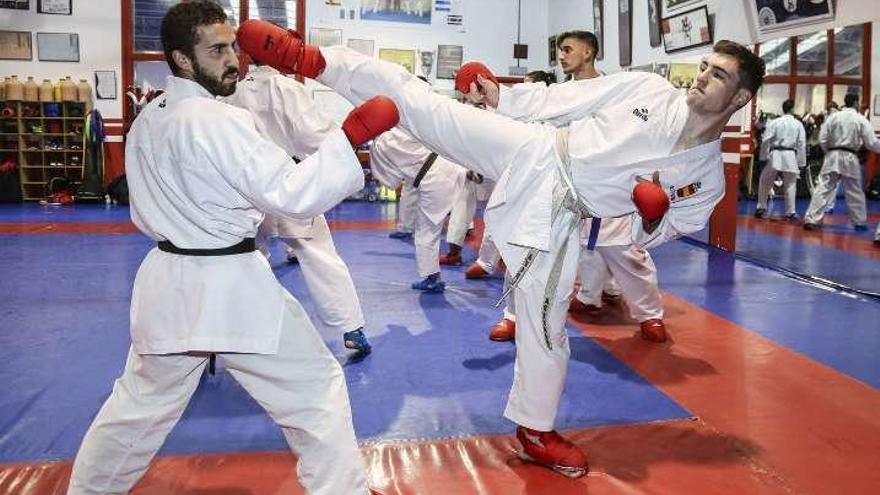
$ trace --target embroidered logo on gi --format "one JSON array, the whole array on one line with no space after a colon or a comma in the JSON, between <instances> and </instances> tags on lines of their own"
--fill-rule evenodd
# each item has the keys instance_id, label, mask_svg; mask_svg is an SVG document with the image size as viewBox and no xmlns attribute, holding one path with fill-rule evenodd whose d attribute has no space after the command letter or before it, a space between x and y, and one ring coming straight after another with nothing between
<instances>
[{"instance_id":1,"label":"embroidered logo on gi","mask_svg":"<svg viewBox=\"0 0 880 495\"><path fill-rule=\"evenodd\" d=\"M670 200L685 199L696 194L700 190L702 186L701 182L696 182L677 189L673 186L670 186Z\"/></svg>"},{"instance_id":2,"label":"embroidered logo on gi","mask_svg":"<svg viewBox=\"0 0 880 495\"><path fill-rule=\"evenodd\" d=\"M648 121L649 113L647 108L635 108L632 113L637 117L641 119L646 122Z\"/></svg>"}]
</instances>

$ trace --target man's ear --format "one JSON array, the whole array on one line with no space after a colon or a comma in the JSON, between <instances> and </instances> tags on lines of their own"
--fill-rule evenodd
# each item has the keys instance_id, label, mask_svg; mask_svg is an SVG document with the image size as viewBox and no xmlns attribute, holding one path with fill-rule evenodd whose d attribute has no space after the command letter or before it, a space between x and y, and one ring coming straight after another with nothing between
<instances>
[{"instance_id":1,"label":"man's ear","mask_svg":"<svg viewBox=\"0 0 880 495\"><path fill-rule=\"evenodd\" d=\"M733 99L733 102L737 108L740 108L750 101L753 96L752 92L744 88L740 88L737 92Z\"/></svg>"},{"instance_id":2,"label":"man's ear","mask_svg":"<svg viewBox=\"0 0 880 495\"><path fill-rule=\"evenodd\" d=\"M193 73L193 68L191 59L180 50L172 50L172 58L180 70L185 73Z\"/></svg>"}]
</instances>

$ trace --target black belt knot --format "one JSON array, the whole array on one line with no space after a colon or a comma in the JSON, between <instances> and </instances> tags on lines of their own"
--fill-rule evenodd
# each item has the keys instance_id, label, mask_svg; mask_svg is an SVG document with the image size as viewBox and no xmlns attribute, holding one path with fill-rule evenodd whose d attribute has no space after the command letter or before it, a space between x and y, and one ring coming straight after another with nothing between
<instances>
[{"instance_id":1,"label":"black belt knot","mask_svg":"<svg viewBox=\"0 0 880 495\"><path fill-rule=\"evenodd\" d=\"M214 249L188 249L180 248L176 246L168 240L159 241L156 246L162 251L180 255L195 256L220 256L240 254L256 251L255 238L245 238L240 242L229 247Z\"/></svg>"}]
</instances>

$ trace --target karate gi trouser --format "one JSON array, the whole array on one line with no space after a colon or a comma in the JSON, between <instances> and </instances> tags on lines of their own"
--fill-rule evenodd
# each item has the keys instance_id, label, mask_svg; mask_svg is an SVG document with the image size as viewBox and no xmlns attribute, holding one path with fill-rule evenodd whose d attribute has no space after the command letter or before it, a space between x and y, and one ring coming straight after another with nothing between
<instances>
[{"instance_id":1,"label":"karate gi trouser","mask_svg":"<svg viewBox=\"0 0 880 495\"><path fill-rule=\"evenodd\" d=\"M401 191L401 196L398 202L397 221L396 230L400 232L406 232L413 233L415 226L418 195L409 182L403 181Z\"/></svg>"},{"instance_id":2,"label":"karate gi trouser","mask_svg":"<svg viewBox=\"0 0 880 495\"><path fill-rule=\"evenodd\" d=\"M476 263L487 272L490 273L494 272L500 258L500 254L497 248L490 238L486 238L485 233L478 253L478 257Z\"/></svg>"},{"instance_id":3,"label":"karate gi trouser","mask_svg":"<svg viewBox=\"0 0 880 495\"><path fill-rule=\"evenodd\" d=\"M440 242L442 235L442 225L433 222L424 212L422 208L416 208L415 214L416 218L415 223L414 242L416 254L416 263L419 276L423 278L429 275L440 272L439 256L440 248ZM418 191L413 191L414 196L418 194Z\"/></svg>"},{"instance_id":4,"label":"karate gi trouser","mask_svg":"<svg viewBox=\"0 0 880 495\"><path fill-rule=\"evenodd\" d=\"M799 173L789 172L781 172L769 165L765 165L759 177L758 194L758 199L757 208L766 210L771 189L776 178L777 174L781 174L783 179L783 184L782 189L784 200L785 215L790 215L796 213L795 205L796 195L796 186Z\"/></svg>"},{"instance_id":5,"label":"karate gi trouser","mask_svg":"<svg viewBox=\"0 0 880 495\"><path fill-rule=\"evenodd\" d=\"M356 330L366 325L357 293L349 269L337 252L325 217L322 215L314 219L311 238L283 239L299 260L306 286L321 321L329 327L344 332Z\"/></svg>"},{"instance_id":6,"label":"karate gi trouser","mask_svg":"<svg viewBox=\"0 0 880 495\"><path fill-rule=\"evenodd\" d=\"M517 331L515 335L516 351L513 382L504 416L517 424L541 431L548 431L553 429L566 377L570 353L569 343L565 325L569 303L569 296L576 276L579 246L578 231L570 233L566 227L574 216L571 212L563 211L556 220L551 235L549 252L541 252L530 269L514 290ZM557 253L563 249L564 244L565 256L555 293L551 296L547 310L547 323L546 334L542 315L546 288ZM508 256L511 266L519 266L527 251L523 249L517 249L518 255Z\"/></svg>"},{"instance_id":7,"label":"karate gi trouser","mask_svg":"<svg viewBox=\"0 0 880 495\"><path fill-rule=\"evenodd\" d=\"M581 249L579 268L581 280L581 286L576 296L579 301L596 306L602 307L602 292L611 276L617 281L630 310L631 317L640 322L650 319L662 319L664 314L658 284L656 267L648 251L632 244L612 246L599 246L593 250Z\"/></svg>"},{"instance_id":8,"label":"karate gi trouser","mask_svg":"<svg viewBox=\"0 0 880 495\"><path fill-rule=\"evenodd\" d=\"M342 368L326 347L301 306L294 298L288 296L282 322L282 333L277 354L270 355L226 353L218 354L226 369L267 412L280 427L291 449L299 458L297 469L298 478L309 495L367 495L366 469L355 439L346 384ZM130 350L124 371L85 436L74 463L68 495L125 494L143 476L151 460L184 411L208 362L207 354L140 355Z\"/></svg>"},{"instance_id":9,"label":"karate gi trouser","mask_svg":"<svg viewBox=\"0 0 880 495\"><path fill-rule=\"evenodd\" d=\"M844 189L846 202L850 219L854 225L864 225L867 221L866 201L865 194L862 189L861 178L843 176L836 172L823 172L819 174L818 182L813 190L811 201L804 219L805 223L820 224L825 213L835 203L837 186L842 183Z\"/></svg>"},{"instance_id":10,"label":"karate gi trouser","mask_svg":"<svg viewBox=\"0 0 880 495\"><path fill-rule=\"evenodd\" d=\"M476 210L477 203L475 183L469 180L465 180L461 189L457 191L456 198L449 216L446 239L447 243L454 244L462 246L473 220Z\"/></svg>"}]
</instances>

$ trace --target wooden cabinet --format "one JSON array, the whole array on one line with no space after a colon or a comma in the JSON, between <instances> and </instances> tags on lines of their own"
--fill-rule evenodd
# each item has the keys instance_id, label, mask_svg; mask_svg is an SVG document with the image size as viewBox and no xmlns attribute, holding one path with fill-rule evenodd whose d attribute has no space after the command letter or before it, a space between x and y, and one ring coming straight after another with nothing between
<instances>
[{"instance_id":1,"label":"wooden cabinet","mask_svg":"<svg viewBox=\"0 0 880 495\"><path fill-rule=\"evenodd\" d=\"M85 107L84 103L64 102L41 103L35 102L0 102L0 163L13 158L18 166L23 200L40 200L49 193L48 184L54 177L64 177L74 184L82 183L85 158Z\"/></svg>"}]
</instances>

